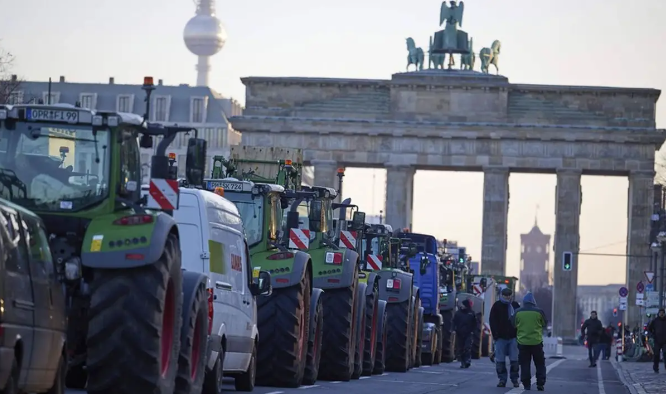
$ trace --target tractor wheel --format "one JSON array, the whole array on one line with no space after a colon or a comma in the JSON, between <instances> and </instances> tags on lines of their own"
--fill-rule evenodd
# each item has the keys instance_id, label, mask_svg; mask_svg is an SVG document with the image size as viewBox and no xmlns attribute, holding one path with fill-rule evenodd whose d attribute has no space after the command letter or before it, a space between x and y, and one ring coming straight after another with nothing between
<instances>
[{"instance_id":1,"label":"tractor wheel","mask_svg":"<svg viewBox=\"0 0 666 394\"><path fill-rule=\"evenodd\" d=\"M372 292L371 294L365 297L366 305L365 313L366 311L365 340L362 373L364 376L368 376L372 375L376 359L377 339L378 315L378 309L379 299L377 290Z\"/></svg>"},{"instance_id":2,"label":"tractor wheel","mask_svg":"<svg viewBox=\"0 0 666 394\"><path fill-rule=\"evenodd\" d=\"M472 336L471 359L480 359L481 357L482 332L482 327L481 318L480 314L477 314L477 329Z\"/></svg>"},{"instance_id":3,"label":"tractor wheel","mask_svg":"<svg viewBox=\"0 0 666 394\"><path fill-rule=\"evenodd\" d=\"M443 323L441 329L442 344L441 351L441 362L448 363L453 362L455 358L455 335L451 329L452 327L453 311L441 311L441 315L443 316Z\"/></svg>"},{"instance_id":4,"label":"tractor wheel","mask_svg":"<svg viewBox=\"0 0 666 394\"><path fill-rule=\"evenodd\" d=\"M87 390L89 394L134 394L143 392L156 394L173 393L175 388L180 340L182 301L182 284L181 255L178 236L169 234L162 255L155 264L129 269L97 269L93 271L89 317L87 364L88 377Z\"/></svg>"},{"instance_id":5,"label":"tractor wheel","mask_svg":"<svg viewBox=\"0 0 666 394\"><path fill-rule=\"evenodd\" d=\"M411 303L409 299L400 303L395 303L387 304L387 333L386 356L386 370L396 372L406 372L409 368L411 361L411 353L410 348L411 334L410 330L411 326L410 321Z\"/></svg>"},{"instance_id":6,"label":"tractor wheel","mask_svg":"<svg viewBox=\"0 0 666 394\"><path fill-rule=\"evenodd\" d=\"M208 332L208 313L207 292L204 286L200 286L197 291L190 306L189 321L184 321L181 330L181 345L178 362L179 366L176 381L176 387L175 394L188 394L192 392L197 393L201 392L203 384L206 366L206 355Z\"/></svg>"},{"instance_id":7,"label":"tractor wheel","mask_svg":"<svg viewBox=\"0 0 666 394\"><path fill-rule=\"evenodd\" d=\"M359 379L363 370L363 364L365 352L364 349L365 345L366 321L366 309L365 286L358 286L356 304L356 346L354 360L354 370L352 375L352 379Z\"/></svg>"},{"instance_id":8,"label":"tractor wheel","mask_svg":"<svg viewBox=\"0 0 666 394\"><path fill-rule=\"evenodd\" d=\"M424 308L419 308L418 313L418 320L416 336L416 355L414 365L416 367L420 367L422 364L422 343L424 324L424 318L423 316L424 312Z\"/></svg>"},{"instance_id":9,"label":"tractor wheel","mask_svg":"<svg viewBox=\"0 0 666 394\"><path fill-rule=\"evenodd\" d=\"M438 365L442 362L443 342L442 327L438 326L436 330L437 340L435 344L434 351L434 356L433 363L434 365Z\"/></svg>"},{"instance_id":10,"label":"tractor wheel","mask_svg":"<svg viewBox=\"0 0 666 394\"><path fill-rule=\"evenodd\" d=\"M275 289L271 296L259 297L258 320L259 337L262 343L258 345L257 370L256 385L296 388L302 384L305 369L307 353L307 335L309 331L309 324L311 285L309 276L306 272L298 285L286 288Z\"/></svg>"},{"instance_id":11,"label":"tractor wheel","mask_svg":"<svg viewBox=\"0 0 666 394\"><path fill-rule=\"evenodd\" d=\"M490 346L489 341L490 337L489 334L483 333L482 337L481 356L484 357L489 357L490 354L489 347Z\"/></svg>"},{"instance_id":12,"label":"tractor wheel","mask_svg":"<svg viewBox=\"0 0 666 394\"><path fill-rule=\"evenodd\" d=\"M434 329L431 335L431 338L429 344L430 349L429 353L421 353L421 361L422 365L433 365L437 356L437 345L439 340L438 335L438 330Z\"/></svg>"},{"instance_id":13,"label":"tractor wheel","mask_svg":"<svg viewBox=\"0 0 666 394\"><path fill-rule=\"evenodd\" d=\"M381 301L378 305L378 323L377 328L378 328L376 344L375 360L372 373L380 375L384 373L386 366L386 360L388 337L388 328L387 326L388 322L386 308L387 304L386 301Z\"/></svg>"},{"instance_id":14,"label":"tractor wheel","mask_svg":"<svg viewBox=\"0 0 666 394\"><path fill-rule=\"evenodd\" d=\"M321 363L320 368L320 379L335 381L349 381L354 371L354 360L356 344L355 328L356 324L356 295L357 281L350 286L342 289L334 289L325 291L322 295L323 300L324 322Z\"/></svg>"},{"instance_id":15,"label":"tractor wheel","mask_svg":"<svg viewBox=\"0 0 666 394\"><path fill-rule=\"evenodd\" d=\"M302 383L305 385L313 385L317 381L321 356L323 328L323 308L321 299L320 297L315 308L315 315L311 321L315 323L313 342L308 344L308 352L304 377Z\"/></svg>"},{"instance_id":16,"label":"tractor wheel","mask_svg":"<svg viewBox=\"0 0 666 394\"><path fill-rule=\"evenodd\" d=\"M77 366L71 367L67 370L66 379L66 387L72 389L77 389L84 390L86 385L87 379L87 372L82 365L75 365Z\"/></svg>"}]
</instances>

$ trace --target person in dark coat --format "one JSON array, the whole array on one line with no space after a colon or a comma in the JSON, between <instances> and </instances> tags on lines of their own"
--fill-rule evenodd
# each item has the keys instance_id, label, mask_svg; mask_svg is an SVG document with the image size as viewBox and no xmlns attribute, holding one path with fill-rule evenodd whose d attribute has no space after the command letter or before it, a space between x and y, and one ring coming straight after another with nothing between
<instances>
[{"instance_id":1,"label":"person in dark coat","mask_svg":"<svg viewBox=\"0 0 666 394\"><path fill-rule=\"evenodd\" d=\"M531 365L534 361L536 372L536 383L538 391L544 391L546 379L546 362L543 347L543 331L547 326L547 320L542 309L538 308L535 298L531 292L527 292L524 297L522 307L515 311L512 321L517 331L517 339L519 351L519 359L521 380L525 390L531 390Z\"/></svg>"},{"instance_id":2,"label":"person in dark coat","mask_svg":"<svg viewBox=\"0 0 666 394\"><path fill-rule=\"evenodd\" d=\"M590 361L589 367L596 367L596 361L598 360L602 346L602 336L604 332L603 326L600 320L598 319L596 311L592 311L589 319L586 320L581 328L581 335L585 336L587 333L588 353L588 357Z\"/></svg>"},{"instance_id":3,"label":"person in dark coat","mask_svg":"<svg viewBox=\"0 0 666 394\"><path fill-rule=\"evenodd\" d=\"M471 365L471 355L472 339L479 329L476 315L472 309L473 303L471 300L465 299L462 303L461 307L456 312L453 319L453 330L456 334L456 352L458 355L461 364L460 368L469 368Z\"/></svg>"},{"instance_id":4,"label":"person in dark coat","mask_svg":"<svg viewBox=\"0 0 666 394\"><path fill-rule=\"evenodd\" d=\"M666 368L666 313L664 308L660 308L657 317L650 322L648 326L648 331L652 336L654 342L653 353L653 369L655 373L659 373L659 366L660 352L664 360L665 370Z\"/></svg>"},{"instance_id":5,"label":"person in dark coat","mask_svg":"<svg viewBox=\"0 0 666 394\"><path fill-rule=\"evenodd\" d=\"M500 299L494 303L491 309L489 317L489 324L494 342L496 371L499 380L498 387L505 387L509 377L507 372L506 363L507 356L510 362L510 378L514 387L519 387L519 372L518 349L516 329L513 325L511 319L515 312L511 299L512 295L511 289L505 288L500 292Z\"/></svg>"}]
</instances>

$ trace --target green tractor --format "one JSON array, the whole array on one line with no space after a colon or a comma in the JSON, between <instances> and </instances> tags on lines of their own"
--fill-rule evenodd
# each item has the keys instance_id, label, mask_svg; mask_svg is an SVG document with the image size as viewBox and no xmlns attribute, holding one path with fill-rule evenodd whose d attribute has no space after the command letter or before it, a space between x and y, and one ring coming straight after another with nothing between
<instances>
[{"instance_id":1,"label":"green tractor","mask_svg":"<svg viewBox=\"0 0 666 394\"><path fill-rule=\"evenodd\" d=\"M233 162L216 155L213 159L212 179L205 180L205 187L220 194L237 205L242 217L248 241L253 266L270 272L273 289L272 295L258 298L258 327L261 344L258 348L257 359L257 385L282 387L297 387L303 384L312 384L317 380L318 356L321 340L315 335L323 317L321 290L313 287L313 260L307 252L308 237L303 238L303 233L296 227L283 226L283 214L296 196L294 190L286 190L281 184L255 183L247 178L253 179L253 174L239 173Z\"/></svg>"},{"instance_id":2,"label":"green tractor","mask_svg":"<svg viewBox=\"0 0 666 394\"><path fill-rule=\"evenodd\" d=\"M417 356L421 346L419 342L421 326L420 322L423 311L420 305L419 291L418 287L414 286L413 275L409 266L409 259L417 254L416 245L403 246L402 239L392 237L393 230L389 225L377 224L371 224L366 226L364 233L364 249L365 263L364 272L377 272L379 277L379 299L387 302L386 310L387 320L386 336L381 357L386 361L384 366L387 371L404 372L418 364ZM375 368L381 370L382 366L376 361Z\"/></svg>"},{"instance_id":3,"label":"green tractor","mask_svg":"<svg viewBox=\"0 0 666 394\"><path fill-rule=\"evenodd\" d=\"M339 247L336 243L332 219L332 204L338 193L333 188L301 186L301 178L303 157L300 149L251 147L240 146L231 148L231 160L220 160L219 168L226 167L226 176L238 177L255 182L271 181L293 191L288 204L289 212L284 214L292 242L312 256L312 284L314 288L323 290L321 297L323 305L323 325L318 325L313 332L312 342L318 344L312 347L313 359L320 359L316 378L324 380L349 381L354 375L354 368L357 337L357 324L359 291L358 287L358 267L359 255L356 251ZM292 219L287 215L292 212ZM319 333L319 326L324 331ZM321 341L316 340L321 335Z\"/></svg>"},{"instance_id":4,"label":"green tractor","mask_svg":"<svg viewBox=\"0 0 666 394\"><path fill-rule=\"evenodd\" d=\"M354 378L384 372L384 350L386 327L386 300L379 300L379 275L371 270L367 270L365 261L359 261L359 294L364 295L357 300L357 307L359 311L357 321L357 342L355 355ZM359 252L363 252L365 224L365 213L359 211L356 205L351 204L351 199L347 199L339 203L334 203L333 208L338 214L334 221L337 243L340 248L347 248ZM352 211L352 219L348 221L348 209ZM374 367L378 364L379 368Z\"/></svg>"},{"instance_id":5,"label":"green tractor","mask_svg":"<svg viewBox=\"0 0 666 394\"><path fill-rule=\"evenodd\" d=\"M36 213L42 218L49 237L50 249L58 276L68 299L68 338L63 350L61 362L68 362L67 386L74 388L87 388L87 392L96 394L177 393L200 392L204 377L209 320L209 295L206 278L203 274L181 270L179 229L171 214L178 206L178 182L170 171L166 149L180 132L194 132L195 137L188 140L186 177L192 182L200 182L203 177L206 154L206 141L196 137L196 130L189 127L165 126L147 123L152 92L155 88L152 77L145 77L143 88L146 93L146 111L144 117L131 114L89 110L76 105L26 104L0 107L0 196ZM152 148L154 136L160 139L151 162L150 195L146 202L141 196L140 148ZM24 356L18 346L14 355L19 366ZM62 161L52 159L60 151Z\"/></svg>"}]
</instances>

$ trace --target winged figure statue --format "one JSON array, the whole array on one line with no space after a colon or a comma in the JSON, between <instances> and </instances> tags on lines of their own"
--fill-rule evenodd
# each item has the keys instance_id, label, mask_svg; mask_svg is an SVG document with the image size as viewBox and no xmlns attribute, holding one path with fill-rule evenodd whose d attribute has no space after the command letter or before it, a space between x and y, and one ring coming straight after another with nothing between
<instances>
[{"instance_id":1,"label":"winged figure statue","mask_svg":"<svg viewBox=\"0 0 666 394\"><path fill-rule=\"evenodd\" d=\"M462 26L463 15L464 9L464 4L463 0L458 3L455 1L449 1L450 5L448 7L445 0L441 5L440 20L440 26L446 22L447 22L447 28L449 24L456 29L457 25Z\"/></svg>"}]
</instances>

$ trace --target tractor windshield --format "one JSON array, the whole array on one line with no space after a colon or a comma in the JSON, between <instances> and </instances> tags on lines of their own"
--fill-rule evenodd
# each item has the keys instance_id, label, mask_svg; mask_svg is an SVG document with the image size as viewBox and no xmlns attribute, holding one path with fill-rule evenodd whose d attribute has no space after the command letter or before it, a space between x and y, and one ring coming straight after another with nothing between
<instances>
[{"instance_id":1,"label":"tractor windshield","mask_svg":"<svg viewBox=\"0 0 666 394\"><path fill-rule=\"evenodd\" d=\"M64 125L17 122L15 128L7 129L3 123L0 127L0 196L33 211L52 211L71 212L80 210L103 201L109 193L109 173L110 143L109 130L100 130L93 134L92 126Z\"/></svg>"},{"instance_id":2,"label":"tractor windshield","mask_svg":"<svg viewBox=\"0 0 666 394\"><path fill-rule=\"evenodd\" d=\"M261 242L263 235L264 199L259 196L254 196L248 192L234 192L226 191L224 197L233 202L237 207L241 216L245 230L247 239L249 246L253 246Z\"/></svg>"},{"instance_id":3,"label":"tractor windshield","mask_svg":"<svg viewBox=\"0 0 666 394\"><path fill-rule=\"evenodd\" d=\"M368 240L363 238L362 245L363 250L364 254L366 252L374 255L379 256L382 254L380 248L379 238L377 237L373 237L370 242L369 248L368 245Z\"/></svg>"}]
</instances>

